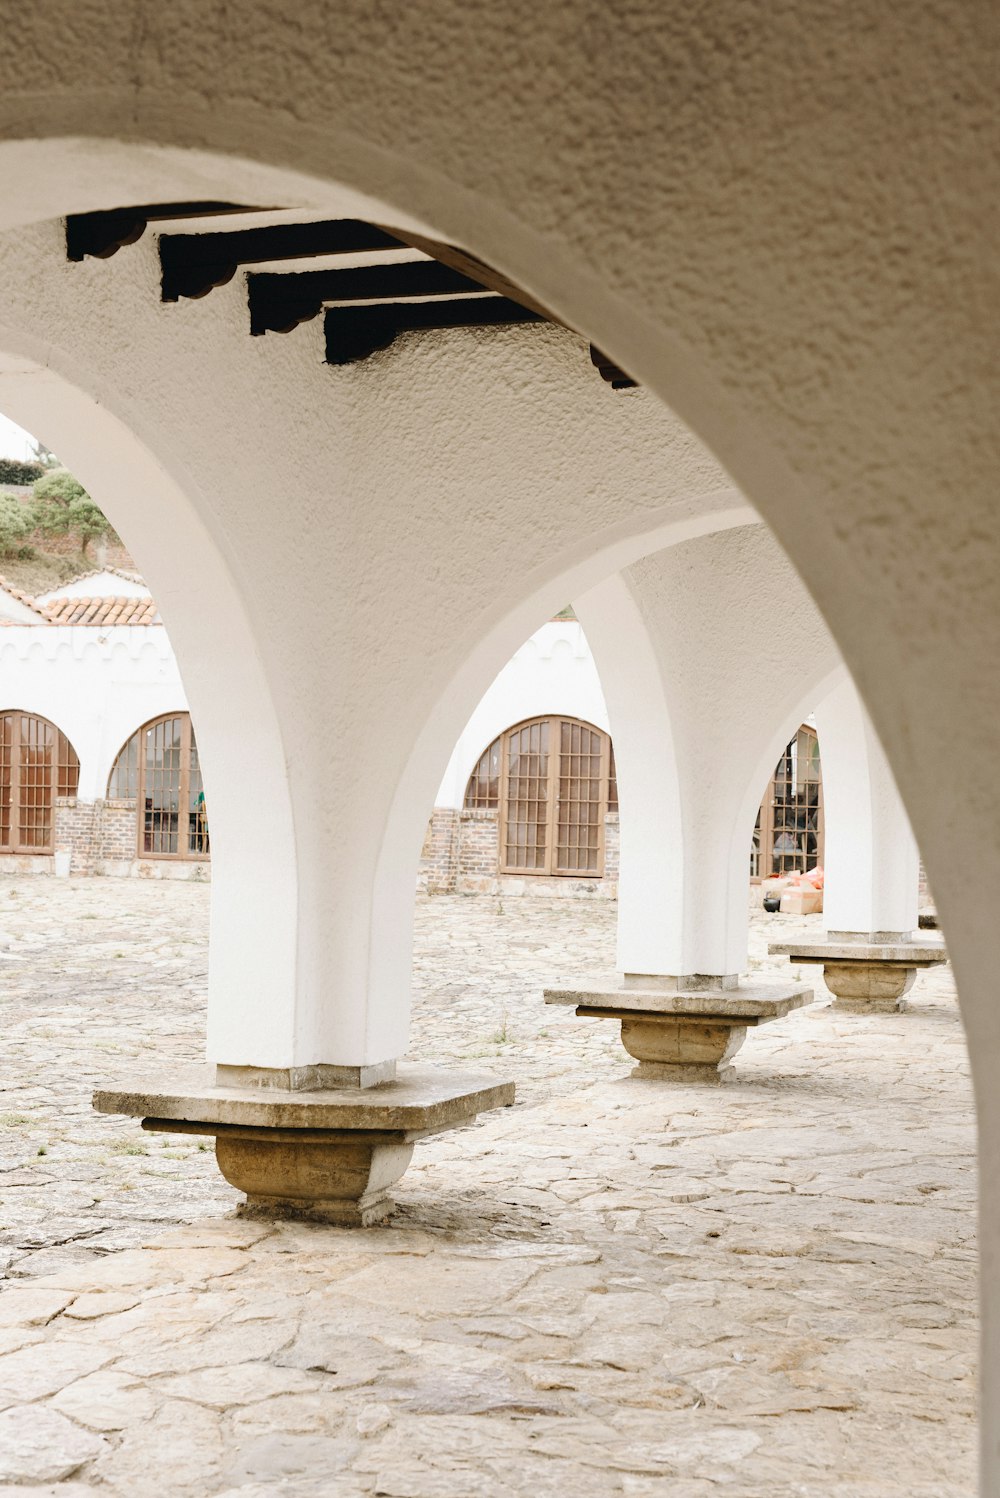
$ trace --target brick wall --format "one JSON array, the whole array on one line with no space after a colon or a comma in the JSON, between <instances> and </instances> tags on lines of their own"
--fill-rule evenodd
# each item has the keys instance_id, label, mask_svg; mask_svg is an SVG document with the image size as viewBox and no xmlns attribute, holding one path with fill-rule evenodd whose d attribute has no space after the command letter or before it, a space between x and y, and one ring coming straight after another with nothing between
<instances>
[{"instance_id":1,"label":"brick wall","mask_svg":"<svg viewBox=\"0 0 1000 1498\"><path fill-rule=\"evenodd\" d=\"M120 799L95 802L96 839L99 844L93 871L102 873L115 872L112 866L121 865L121 873L137 859L137 808L135 800Z\"/></svg>"},{"instance_id":2,"label":"brick wall","mask_svg":"<svg viewBox=\"0 0 1000 1498\"><path fill-rule=\"evenodd\" d=\"M462 810L460 814L455 891L466 894L481 893L495 894L499 887L498 856L499 812L495 810Z\"/></svg>"},{"instance_id":3,"label":"brick wall","mask_svg":"<svg viewBox=\"0 0 1000 1498\"><path fill-rule=\"evenodd\" d=\"M612 898L617 898L617 894L620 860L620 825L619 814L616 812L607 814L605 821L605 855L603 884L614 887Z\"/></svg>"},{"instance_id":4,"label":"brick wall","mask_svg":"<svg viewBox=\"0 0 1000 1498\"><path fill-rule=\"evenodd\" d=\"M55 807L55 847L57 853L70 853L70 874L203 880L210 878L210 860L139 859L137 846L136 802L132 800L99 800L94 803L83 803L71 798L58 798Z\"/></svg>"},{"instance_id":5,"label":"brick wall","mask_svg":"<svg viewBox=\"0 0 1000 1498\"><path fill-rule=\"evenodd\" d=\"M75 798L57 798L54 811L55 851L59 854L69 853L70 857L70 872L74 874L92 873L98 852L94 813L96 809L94 804L78 802Z\"/></svg>"},{"instance_id":6,"label":"brick wall","mask_svg":"<svg viewBox=\"0 0 1000 1498\"><path fill-rule=\"evenodd\" d=\"M499 870L499 813L495 810L453 810L436 807L428 825L418 878L418 889L430 893L449 893L521 896L544 895L575 898L617 898L619 859L619 818L617 813L608 814L605 825L605 874L601 879L501 874Z\"/></svg>"},{"instance_id":7,"label":"brick wall","mask_svg":"<svg viewBox=\"0 0 1000 1498\"><path fill-rule=\"evenodd\" d=\"M454 893L456 886L461 812L450 808L435 808L428 825L423 846L417 884L418 890L431 894Z\"/></svg>"}]
</instances>

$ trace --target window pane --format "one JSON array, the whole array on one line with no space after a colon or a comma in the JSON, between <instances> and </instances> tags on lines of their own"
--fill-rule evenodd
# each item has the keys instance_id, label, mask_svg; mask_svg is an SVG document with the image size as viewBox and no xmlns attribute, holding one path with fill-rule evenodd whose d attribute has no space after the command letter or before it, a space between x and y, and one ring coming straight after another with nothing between
<instances>
[{"instance_id":1,"label":"window pane","mask_svg":"<svg viewBox=\"0 0 1000 1498\"><path fill-rule=\"evenodd\" d=\"M597 873L599 864L602 776L602 735L585 725L563 720L559 725L560 739L559 795L556 826L556 854L555 867L559 872Z\"/></svg>"},{"instance_id":2,"label":"window pane","mask_svg":"<svg viewBox=\"0 0 1000 1498\"><path fill-rule=\"evenodd\" d=\"M109 779L108 794L109 799L136 799L138 794L139 734L138 732L129 739L116 760Z\"/></svg>"},{"instance_id":3,"label":"window pane","mask_svg":"<svg viewBox=\"0 0 1000 1498\"><path fill-rule=\"evenodd\" d=\"M63 732L58 732L57 795L61 797L76 797L79 777L79 761L75 751Z\"/></svg>"},{"instance_id":4,"label":"window pane","mask_svg":"<svg viewBox=\"0 0 1000 1498\"><path fill-rule=\"evenodd\" d=\"M545 720L514 729L508 736L507 815L505 843L505 865L510 868L540 871L545 869L548 809L549 723Z\"/></svg>"},{"instance_id":5,"label":"window pane","mask_svg":"<svg viewBox=\"0 0 1000 1498\"><path fill-rule=\"evenodd\" d=\"M0 721L0 848L9 849L11 845L12 825L12 797L13 793L12 770L12 751L14 724L13 715L5 715Z\"/></svg>"},{"instance_id":6,"label":"window pane","mask_svg":"<svg viewBox=\"0 0 1000 1498\"><path fill-rule=\"evenodd\" d=\"M817 863L821 855L819 833L822 803L821 767L817 735L811 730L803 727L785 749L776 767L771 793L773 834L768 857L771 873L780 874L805 871ZM756 856L752 850L752 866Z\"/></svg>"},{"instance_id":7,"label":"window pane","mask_svg":"<svg viewBox=\"0 0 1000 1498\"><path fill-rule=\"evenodd\" d=\"M466 809L495 809L499 807L499 794L502 739L498 738L489 747L481 757L471 775L467 786L464 803Z\"/></svg>"},{"instance_id":8,"label":"window pane","mask_svg":"<svg viewBox=\"0 0 1000 1498\"><path fill-rule=\"evenodd\" d=\"M144 767L144 813L143 846L145 852L153 854L176 854L178 849L182 739L182 719L172 718L154 724L145 730Z\"/></svg>"},{"instance_id":9,"label":"window pane","mask_svg":"<svg viewBox=\"0 0 1000 1498\"><path fill-rule=\"evenodd\" d=\"M44 720L19 714L19 764L20 784L17 837L19 846L28 850L48 851L52 843L52 811L54 768L55 730Z\"/></svg>"}]
</instances>

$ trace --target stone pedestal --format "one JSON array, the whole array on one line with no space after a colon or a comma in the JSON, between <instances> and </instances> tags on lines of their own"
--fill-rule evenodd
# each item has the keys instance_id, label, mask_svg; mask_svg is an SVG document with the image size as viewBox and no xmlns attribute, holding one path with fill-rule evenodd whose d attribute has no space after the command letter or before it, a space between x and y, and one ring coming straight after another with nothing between
<instances>
[{"instance_id":1,"label":"stone pedestal","mask_svg":"<svg viewBox=\"0 0 1000 1498\"><path fill-rule=\"evenodd\" d=\"M546 989L545 1004L576 1006L577 1016L619 1020L623 1047L638 1061L632 1076L713 1085L736 1078L731 1061L750 1029L812 1002L812 991L804 986L754 982L738 983L734 977L696 979L698 987L682 988L677 985L688 980L647 976L582 983L570 989Z\"/></svg>"},{"instance_id":2,"label":"stone pedestal","mask_svg":"<svg viewBox=\"0 0 1000 1498\"><path fill-rule=\"evenodd\" d=\"M825 940L770 944L771 954L787 955L793 963L822 965L825 985L834 996L835 1008L854 1013L885 1013L905 1010L903 999L912 986L918 970L947 962L947 954L941 942L914 942L908 933L864 933L855 936L850 933L830 932Z\"/></svg>"},{"instance_id":3,"label":"stone pedestal","mask_svg":"<svg viewBox=\"0 0 1000 1498\"><path fill-rule=\"evenodd\" d=\"M245 1215L305 1218L364 1228L388 1215L394 1207L388 1189L405 1174L416 1140L473 1122L479 1112L514 1102L514 1084L482 1073L466 1073L423 1065L400 1064L394 1079L369 1087L329 1087L309 1091L278 1088L270 1081L254 1086L214 1085L206 1068L165 1079L95 1092L93 1103L97 1111L142 1117L142 1128L158 1132L214 1135L217 1162L224 1177L247 1197L238 1210Z\"/></svg>"}]
</instances>

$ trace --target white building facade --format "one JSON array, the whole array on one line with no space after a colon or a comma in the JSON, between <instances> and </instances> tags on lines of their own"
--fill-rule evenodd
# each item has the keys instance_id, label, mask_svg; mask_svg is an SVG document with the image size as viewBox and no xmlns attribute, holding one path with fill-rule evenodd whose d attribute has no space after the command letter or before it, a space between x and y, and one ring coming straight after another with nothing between
<instances>
[{"instance_id":1,"label":"white building facade","mask_svg":"<svg viewBox=\"0 0 1000 1498\"><path fill-rule=\"evenodd\" d=\"M208 860L143 844L165 842L159 828L146 830L139 815L137 794L120 794L137 788L115 773L122 752L145 726L178 723L178 747L188 718L187 702L171 643L142 582L116 573L106 572L81 577L30 602L15 591L0 587L0 712L11 740L5 756L6 793L13 810L0 860L0 871L206 878ZM68 774L54 774L44 765L46 732L36 724L49 724L70 746ZM150 798L170 799L171 784L152 786ZM151 727L151 752L155 752L156 729ZM46 791L52 796L48 817L45 813Z\"/></svg>"},{"instance_id":2,"label":"white building facade","mask_svg":"<svg viewBox=\"0 0 1000 1498\"><path fill-rule=\"evenodd\" d=\"M76 764L74 782L52 785L52 826L39 850L27 852L14 835L0 851L0 871L205 879L210 875L206 800L192 847L180 835L182 788L179 774L166 775L162 756L179 760L193 731L174 651L142 579L110 569L78 577L32 600L1 585L0 714L44 721L66 740ZM490 894L617 898L619 858L619 809L607 704L582 623L568 610L533 633L494 679L455 744L430 815L417 886L428 893ZM508 789L516 780L505 745L521 724L537 738L545 765L547 805L535 819L542 845L528 854L508 846L508 827L517 820ZM800 825L783 833L799 864L822 858L822 790L814 806L795 809ZM153 789L179 804L139 808L140 758ZM571 801L576 813L575 848L559 848L562 802ZM150 822L167 814L176 820L172 853L163 848L165 829ZM492 750L495 762L486 796L475 777ZM798 795L799 759L791 745L788 774ZM783 794L780 776L764 796L765 809ZM566 737L569 761L563 766L559 737ZM595 752L580 760L581 739ZM130 746L138 732L143 750ZM200 766L193 786L200 791Z\"/></svg>"}]
</instances>

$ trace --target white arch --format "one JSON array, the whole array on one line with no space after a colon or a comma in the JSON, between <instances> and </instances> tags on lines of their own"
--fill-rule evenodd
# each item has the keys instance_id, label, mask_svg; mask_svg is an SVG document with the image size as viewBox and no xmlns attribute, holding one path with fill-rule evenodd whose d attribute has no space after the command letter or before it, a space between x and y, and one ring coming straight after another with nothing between
<instances>
[{"instance_id":1,"label":"white arch","mask_svg":"<svg viewBox=\"0 0 1000 1498\"><path fill-rule=\"evenodd\" d=\"M149 582L173 642L199 732L199 749L213 814L212 948L210 958L210 1010L243 1026L240 1045L291 1055L295 1031L280 1032L275 1014L294 1014L297 881L294 831L289 800L281 728L250 624L220 550L208 536L189 495L198 486L173 471L104 402L55 368L55 357L40 350L32 358L25 335L0 326L0 407L25 429L42 434L100 501ZM258 784L268 786L255 816L256 835L269 849L271 868L266 887L254 875L254 847L247 847L247 820L240 786L228 771L235 760L245 759L251 746ZM276 998L273 1010L246 1002L258 985ZM211 649L206 648L205 629L211 631Z\"/></svg>"},{"instance_id":2,"label":"white arch","mask_svg":"<svg viewBox=\"0 0 1000 1498\"><path fill-rule=\"evenodd\" d=\"M624 537L617 535L592 556L563 560L564 570L558 571L536 592L474 643L418 736L395 789L379 851L372 896L372 945L369 970L369 992L374 1002L387 1005L408 989L413 902L412 893L433 789L449 751L471 713L484 680L489 680L537 624L570 599L579 600L601 579L651 552L676 546L685 541L758 522L758 517L733 490L724 490L700 497L705 513L689 513L697 507L693 500L678 505L685 516Z\"/></svg>"},{"instance_id":3,"label":"white arch","mask_svg":"<svg viewBox=\"0 0 1000 1498\"><path fill-rule=\"evenodd\" d=\"M501 35L407 6L404 26L432 26L461 87L446 118L436 88L413 89L398 70L413 59L404 34L384 60L376 11L342 39L327 76L263 68L270 47L237 45L223 13L206 16L204 43L175 64L164 17L150 15L153 39L141 48L109 24L63 27L61 6L49 6L61 86L31 84L30 36L11 38L0 122L4 134L64 137L15 144L11 154L47 189L77 192L82 207L101 174L149 188L149 176L239 192L274 181L246 159L299 167L305 202L324 176L364 186L433 220L439 234L476 251L539 296L663 396L711 445L777 530L828 618L885 745L928 861L959 981L990 1159L1000 1139L1000 1013L992 998L1000 947L993 893L1000 883L1000 781L938 795L968 736L985 745L996 723L993 684L981 664L1000 655L995 455L987 441L992 246L981 204L993 200L989 88L978 16L960 4L913 7L902 22L888 7L869 7L866 57L856 54L857 17L830 8L807 39L798 16L779 17L780 40L734 57L729 36L756 30L728 4L617 38L629 109L615 137L578 129L601 94L598 49L565 48L571 16L541 33L498 117L489 88ZM799 52L839 130L834 179L827 118L802 120L802 88L789 86L788 61ZM1000 1286L987 1323L988 1399L1000 1395ZM297 55L326 57L327 11L306 12ZM1000 1239L1000 1170L984 1170L984 1228ZM938 121L933 137L883 128L915 111ZM663 77L677 77L687 107L665 115ZM1000 1435L986 1444L986 1487L1000 1470ZM719 59L689 91L691 57ZM731 193L687 191L701 179L735 185ZM962 878L968 848L978 841L977 879ZM225 176L202 150L234 152ZM761 3L758 35L771 39L774 19ZM168 142L165 151L129 149L125 140ZM925 708L927 680L936 682L934 722ZM275 46L274 16L253 13ZM539 160L539 139L568 145ZM96 149L81 139L89 132L112 139ZM30 194L22 214L43 216Z\"/></svg>"},{"instance_id":4,"label":"white arch","mask_svg":"<svg viewBox=\"0 0 1000 1498\"><path fill-rule=\"evenodd\" d=\"M482 754L510 726L523 719L557 714L590 722L607 731L607 713L594 662L578 620L550 620L516 651L480 699L455 745L435 801L435 807L457 809L463 806L469 779ZM565 645L567 653L557 654L558 645Z\"/></svg>"},{"instance_id":5,"label":"white arch","mask_svg":"<svg viewBox=\"0 0 1000 1498\"><path fill-rule=\"evenodd\" d=\"M740 858L748 862L754 826L762 801L782 753L806 717L813 713L817 704L850 680L846 667L840 664L824 671L820 670L803 685L799 680L795 690L777 704L773 727L764 747L760 750L753 770L748 778L740 807L734 820L731 861L734 868L738 868ZM823 742L820 738L820 754L823 755Z\"/></svg>"},{"instance_id":6,"label":"white arch","mask_svg":"<svg viewBox=\"0 0 1000 1498\"><path fill-rule=\"evenodd\" d=\"M746 966L749 846L762 789L789 734L832 678L844 672L833 641L774 540L760 527L743 527L706 536L652 555L576 601L601 673L616 750L620 791L619 965L625 972L682 976L737 974Z\"/></svg>"}]
</instances>

